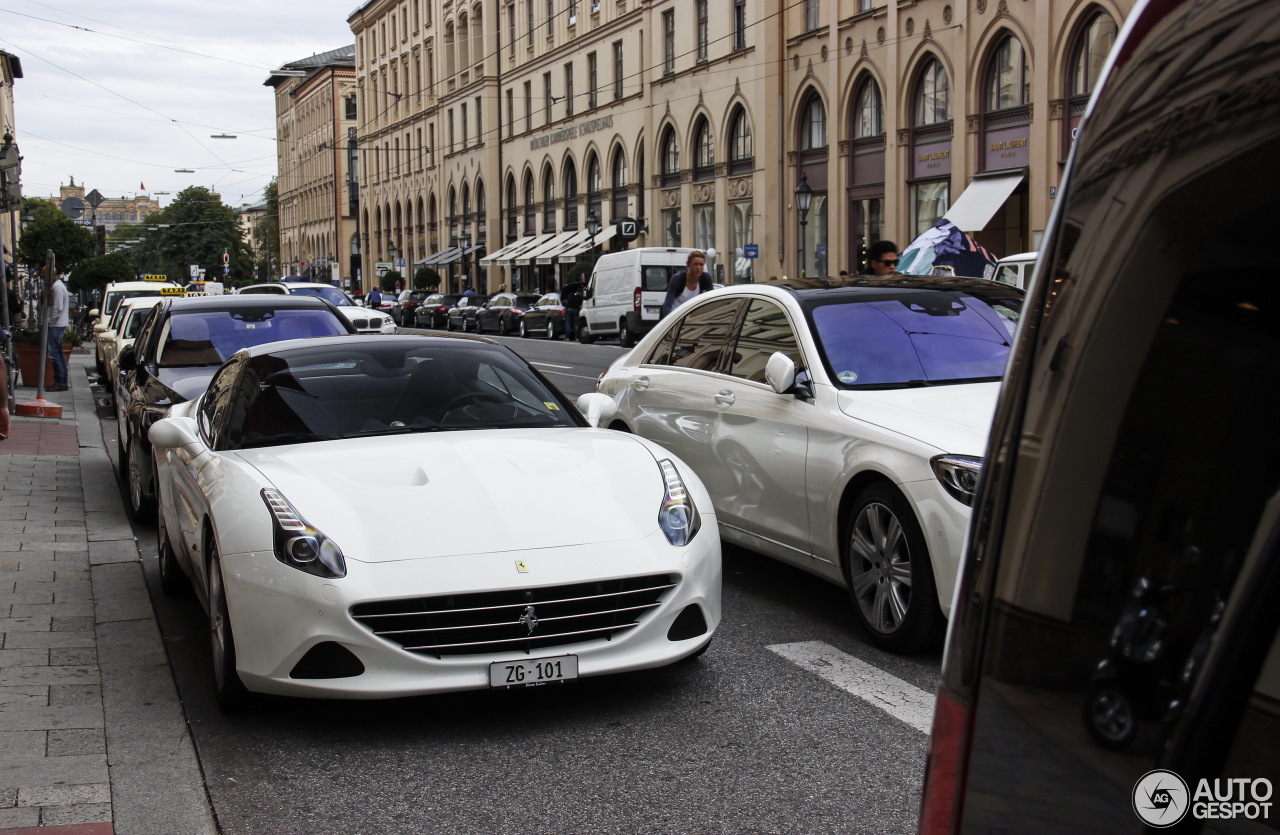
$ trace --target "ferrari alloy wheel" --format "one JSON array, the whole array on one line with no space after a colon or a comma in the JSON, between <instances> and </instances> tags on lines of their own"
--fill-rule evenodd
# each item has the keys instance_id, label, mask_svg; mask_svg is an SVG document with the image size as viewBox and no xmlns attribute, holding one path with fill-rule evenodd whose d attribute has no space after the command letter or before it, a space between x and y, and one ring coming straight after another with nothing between
<instances>
[{"instance_id":1,"label":"ferrari alloy wheel","mask_svg":"<svg viewBox=\"0 0 1280 835\"><path fill-rule=\"evenodd\" d=\"M145 495L142 480L142 476L136 455L132 449L127 452L126 474L128 490L130 514L133 520L145 524L149 524L154 520L156 513L156 506L155 501Z\"/></svg>"},{"instance_id":2,"label":"ferrari alloy wheel","mask_svg":"<svg viewBox=\"0 0 1280 835\"><path fill-rule=\"evenodd\" d=\"M211 536L206 545L208 562L208 604L215 697L219 708L225 712L232 712L245 706L250 696L237 672L234 636L227 606L220 557Z\"/></svg>"},{"instance_id":3,"label":"ferrari alloy wheel","mask_svg":"<svg viewBox=\"0 0 1280 835\"><path fill-rule=\"evenodd\" d=\"M176 556L163 519L163 514L159 514L157 529L158 563L161 589L167 595L175 596L186 594L190 589L189 581L180 566L176 562Z\"/></svg>"}]
</instances>

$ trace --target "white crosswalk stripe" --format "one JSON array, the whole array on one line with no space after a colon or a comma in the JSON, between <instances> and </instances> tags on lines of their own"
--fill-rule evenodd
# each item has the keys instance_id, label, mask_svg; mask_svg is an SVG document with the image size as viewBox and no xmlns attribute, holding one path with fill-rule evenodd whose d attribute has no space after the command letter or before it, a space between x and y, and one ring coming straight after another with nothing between
<instances>
[{"instance_id":1,"label":"white crosswalk stripe","mask_svg":"<svg viewBox=\"0 0 1280 835\"><path fill-rule=\"evenodd\" d=\"M773 652L891 715L926 735L930 732L935 696L868 663L847 654L821 641L812 641L767 646Z\"/></svg>"}]
</instances>

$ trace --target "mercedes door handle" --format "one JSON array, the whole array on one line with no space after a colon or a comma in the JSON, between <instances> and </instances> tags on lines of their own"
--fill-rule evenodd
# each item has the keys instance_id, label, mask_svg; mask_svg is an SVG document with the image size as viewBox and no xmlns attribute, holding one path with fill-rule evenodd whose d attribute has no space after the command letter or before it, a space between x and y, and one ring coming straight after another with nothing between
<instances>
[{"instance_id":1,"label":"mercedes door handle","mask_svg":"<svg viewBox=\"0 0 1280 835\"><path fill-rule=\"evenodd\" d=\"M712 397L716 403L721 406L731 406L735 401L735 395L731 392L727 390L723 390Z\"/></svg>"},{"instance_id":2,"label":"mercedes door handle","mask_svg":"<svg viewBox=\"0 0 1280 835\"><path fill-rule=\"evenodd\" d=\"M647 375L636 379L633 383L634 388L641 391L647 390L651 382Z\"/></svg>"}]
</instances>

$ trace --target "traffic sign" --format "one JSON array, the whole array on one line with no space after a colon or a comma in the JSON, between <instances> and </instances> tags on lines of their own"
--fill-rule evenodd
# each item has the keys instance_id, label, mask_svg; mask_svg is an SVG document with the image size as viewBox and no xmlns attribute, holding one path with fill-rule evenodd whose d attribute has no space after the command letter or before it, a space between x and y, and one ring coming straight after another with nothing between
<instances>
[{"instance_id":1,"label":"traffic sign","mask_svg":"<svg viewBox=\"0 0 1280 835\"><path fill-rule=\"evenodd\" d=\"M625 242L629 242L634 240L638 237L639 231L637 221L633 218L626 217L615 220L617 228L617 236Z\"/></svg>"},{"instance_id":2,"label":"traffic sign","mask_svg":"<svg viewBox=\"0 0 1280 835\"><path fill-rule=\"evenodd\" d=\"M405 257L397 257L395 260L395 264L397 269L403 269L405 266Z\"/></svg>"},{"instance_id":3,"label":"traffic sign","mask_svg":"<svg viewBox=\"0 0 1280 835\"><path fill-rule=\"evenodd\" d=\"M759 244L746 244L743 249L743 257L750 259L755 259L759 257Z\"/></svg>"},{"instance_id":4,"label":"traffic sign","mask_svg":"<svg viewBox=\"0 0 1280 835\"><path fill-rule=\"evenodd\" d=\"M189 266L189 274L192 279L197 278L199 274L200 270L199 265L193 264Z\"/></svg>"}]
</instances>

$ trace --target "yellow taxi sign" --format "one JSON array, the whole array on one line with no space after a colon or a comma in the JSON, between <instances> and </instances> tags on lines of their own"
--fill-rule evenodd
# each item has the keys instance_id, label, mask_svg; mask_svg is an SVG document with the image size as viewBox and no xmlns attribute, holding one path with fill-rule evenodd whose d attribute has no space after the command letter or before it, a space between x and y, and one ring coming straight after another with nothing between
<instances>
[{"instance_id":1,"label":"yellow taxi sign","mask_svg":"<svg viewBox=\"0 0 1280 835\"><path fill-rule=\"evenodd\" d=\"M174 286L166 287L159 288L160 296L184 296L186 293L185 288Z\"/></svg>"},{"instance_id":2,"label":"yellow taxi sign","mask_svg":"<svg viewBox=\"0 0 1280 835\"><path fill-rule=\"evenodd\" d=\"M169 280L167 275L159 274L147 274L142 276L142 281L161 281L166 282Z\"/></svg>"}]
</instances>

